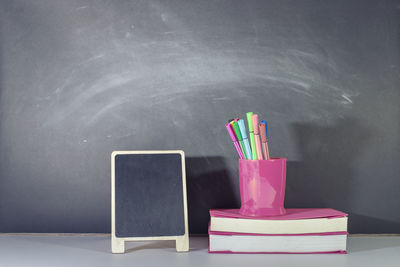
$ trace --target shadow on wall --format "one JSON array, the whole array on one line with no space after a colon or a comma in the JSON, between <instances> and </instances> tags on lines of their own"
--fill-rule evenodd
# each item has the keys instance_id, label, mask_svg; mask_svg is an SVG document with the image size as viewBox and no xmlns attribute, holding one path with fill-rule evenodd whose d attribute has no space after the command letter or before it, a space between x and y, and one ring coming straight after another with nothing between
<instances>
[{"instance_id":1,"label":"shadow on wall","mask_svg":"<svg viewBox=\"0 0 400 267\"><path fill-rule=\"evenodd\" d=\"M2 45L5 39L4 40L5 37L3 33L4 22L2 16L0 16L0 107L2 107L2 99L5 88L3 76L4 68L3 48ZM0 109L0 159L3 163L4 161L4 157L2 151L5 151L3 141L3 125L5 120L5 116L4 112ZM4 185L4 179L0 179L0 194L4 193L1 191L2 187L4 191L5 186ZM1 204L0 205L0 218L3 213L3 208ZM0 176L2 173L0 169L0 171Z\"/></svg>"},{"instance_id":2,"label":"shadow on wall","mask_svg":"<svg viewBox=\"0 0 400 267\"><path fill-rule=\"evenodd\" d=\"M235 195L234 185L232 184L226 163L223 157L186 157L187 192L189 225L189 232L193 234L204 234L208 232L209 214L209 209L218 208L234 208L239 206L240 202Z\"/></svg>"},{"instance_id":3,"label":"shadow on wall","mask_svg":"<svg viewBox=\"0 0 400 267\"><path fill-rule=\"evenodd\" d=\"M369 233L373 232L378 233L387 233L389 234L394 233L398 233L400 227L400 223L398 222L367 216L354 213L350 213L349 216L349 233Z\"/></svg>"},{"instance_id":4,"label":"shadow on wall","mask_svg":"<svg viewBox=\"0 0 400 267\"><path fill-rule=\"evenodd\" d=\"M348 118L337 121L334 125L319 125L310 123L300 124L293 124L294 132L297 138L297 144L302 156L302 162L288 162L287 170L287 180L285 206L293 208L296 207L329 207L338 209L346 212L351 206L351 196L357 189L357 179L356 166L360 156L366 149L369 142L373 135L372 131L363 125L357 119ZM356 222L349 221L349 229L353 229Z\"/></svg>"}]
</instances>

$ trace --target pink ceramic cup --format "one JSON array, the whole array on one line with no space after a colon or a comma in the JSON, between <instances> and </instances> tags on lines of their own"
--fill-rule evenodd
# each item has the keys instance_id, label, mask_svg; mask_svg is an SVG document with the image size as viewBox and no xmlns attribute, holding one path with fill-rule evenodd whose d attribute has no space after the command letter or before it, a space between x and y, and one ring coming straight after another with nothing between
<instances>
[{"instance_id":1,"label":"pink ceramic cup","mask_svg":"<svg viewBox=\"0 0 400 267\"><path fill-rule=\"evenodd\" d=\"M286 158L273 158L270 160L253 160L239 159L239 176L240 184L241 206L239 213L243 215L252 216L273 216L285 214L284 203L286 180Z\"/></svg>"}]
</instances>

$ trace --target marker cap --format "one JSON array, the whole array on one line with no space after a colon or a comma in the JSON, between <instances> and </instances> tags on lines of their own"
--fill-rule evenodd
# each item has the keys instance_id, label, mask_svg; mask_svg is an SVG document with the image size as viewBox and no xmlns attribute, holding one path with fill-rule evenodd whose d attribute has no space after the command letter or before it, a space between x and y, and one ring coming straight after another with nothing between
<instances>
[{"instance_id":1,"label":"marker cap","mask_svg":"<svg viewBox=\"0 0 400 267\"><path fill-rule=\"evenodd\" d=\"M234 120L233 118L230 122L232 125L233 123L234 122L239 120L239 118L236 118Z\"/></svg>"},{"instance_id":2,"label":"marker cap","mask_svg":"<svg viewBox=\"0 0 400 267\"><path fill-rule=\"evenodd\" d=\"M257 127L258 123L258 116L257 114L253 114L251 117L252 124L255 126L254 129L254 134L257 135L259 134L259 127Z\"/></svg>"},{"instance_id":3,"label":"marker cap","mask_svg":"<svg viewBox=\"0 0 400 267\"><path fill-rule=\"evenodd\" d=\"M247 112L246 115L248 124L249 132L253 132L253 126L251 116L252 118L253 112Z\"/></svg>"},{"instance_id":4,"label":"marker cap","mask_svg":"<svg viewBox=\"0 0 400 267\"><path fill-rule=\"evenodd\" d=\"M240 132L239 125L238 127L238 122L236 121L234 121L232 125L238 141L242 141L242 136Z\"/></svg>"},{"instance_id":5,"label":"marker cap","mask_svg":"<svg viewBox=\"0 0 400 267\"><path fill-rule=\"evenodd\" d=\"M243 139L246 139L247 137L246 129L245 126L244 121L245 120L241 119L238 121L238 125Z\"/></svg>"},{"instance_id":6,"label":"marker cap","mask_svg":"<svg viewBox=\"0 0 400 267\"><path fill-rule=\"evenodd\" d=\"M227 123L226 126L226 128L233 142L237 142L235 133L234 132L233 128L231 124L232 123Z\"/></svg>"}]
</instances>

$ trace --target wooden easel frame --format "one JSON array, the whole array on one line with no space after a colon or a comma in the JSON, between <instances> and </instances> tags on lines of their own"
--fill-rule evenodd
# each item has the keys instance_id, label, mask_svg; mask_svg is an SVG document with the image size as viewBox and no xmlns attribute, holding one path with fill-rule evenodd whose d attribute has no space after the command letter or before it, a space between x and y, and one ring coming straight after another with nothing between
<instances>
[{"instance_id":1,"label":"wooden easel frame","mask_svg":"<svg viewBox=\"0 0 400 267\"><path fill-rule=\"evenodd\" d=\"M165 240L176 240L176 252L184 252L189 251L189 245L188 222L187 203L186 182L185 159L184 151L180 150L169 150L155 151L149 150L147 151L116 151L112 152L111 157L111 221L112 225L111 234L111 247L112 253L125 253L125 241L142 241ZM116 237L115 232L115 159L116 155L123 155L126 154L181 154L182 174L183 198L184 208L184 212L185 234L178 236L162 236L140 237L126 237L122 238Z\"/></svg>"}]
</instances>

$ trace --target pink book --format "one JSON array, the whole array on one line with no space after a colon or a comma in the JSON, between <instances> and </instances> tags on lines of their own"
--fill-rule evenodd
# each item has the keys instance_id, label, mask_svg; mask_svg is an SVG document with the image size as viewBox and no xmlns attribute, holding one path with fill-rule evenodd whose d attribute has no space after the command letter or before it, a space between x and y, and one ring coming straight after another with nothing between
<instances>
[{"instance_id":1,"label":"pink book","mask_svg":"<svg viewBox=\"0 0 400 267\"><path fill-rule=\"evenodd\" d=\"M210 210L211 219L210 224L210 231L219 232L256 234L271 235L288 235L292 234L299 235L303 235L319 233L324 233L347 232L347 214L333 209L325 208L313 208L309 209L286 209L287 213L281 216L261 217L244 216L240 214L238 209L220 209Z\"/></svg>"},{"instance_id":2,"label":"pink book","mask_svg":"<svg viewBox=\"0 0 400 267\"><path fill-rule=\"evenodd\" d=\"M286 214L278 216L258 217L251 216L247 216L239 214L239 209L212 209L209 211L211 217L238 218L246 219L275 220L297 220L301 219L324 218L331 218L344 217L348 215L346 213L329 208L294 208L292 209L286 209Z\"/></svg>"},{"instance_id":3,"label":"pink book","mask_svg":"<svg viewBox=\"0 0 400 267\"><path fill-rule=\"evenodd\" d=\"M238 213L239 209L226 209L210 210L211 219L209 227L209 252L212 253L346 253L347 234L347 214L333 209L321 208L323 209L286 209L287 213L281 216L261 217L244 216Z\"/></svg>"},{"instance_id":4,"label":"pink book","mask_svg":"<svg viewBox=\"0 0 400 267\"><path fill-rule=\"evenodd\" d=\"M324 233L320 234L294 235L272 235L250 234L239 233L219 232L209 231L209 240L208 253L241 253L292 254L308 254L335 253L344 254L346 253L347 237L347 232Z\"/></svg>"}]
</instances>

